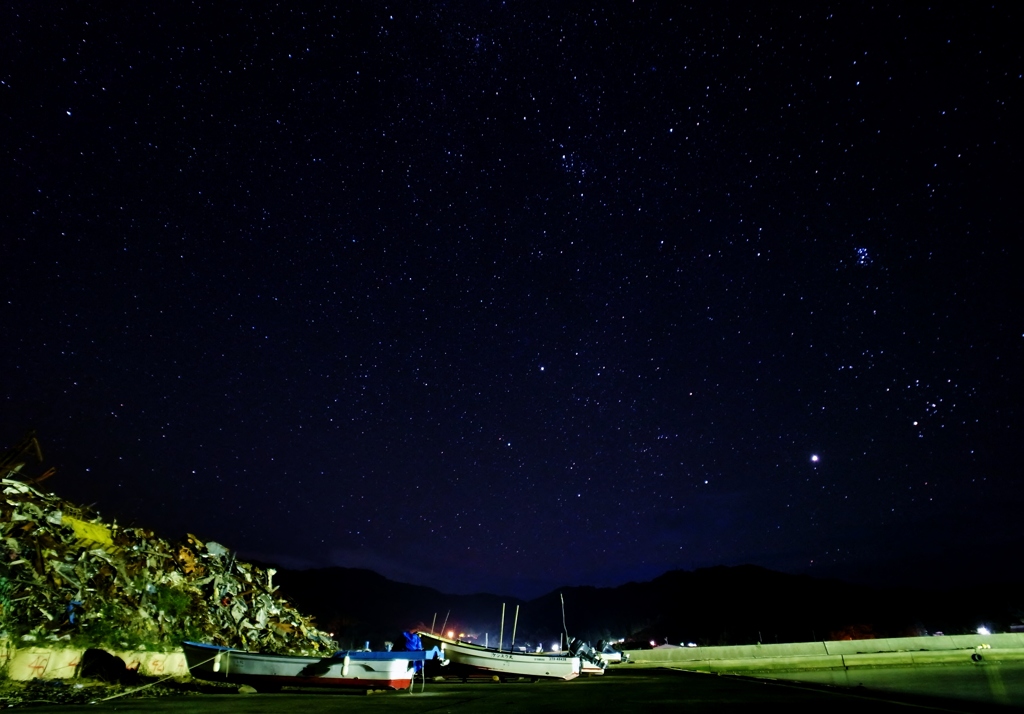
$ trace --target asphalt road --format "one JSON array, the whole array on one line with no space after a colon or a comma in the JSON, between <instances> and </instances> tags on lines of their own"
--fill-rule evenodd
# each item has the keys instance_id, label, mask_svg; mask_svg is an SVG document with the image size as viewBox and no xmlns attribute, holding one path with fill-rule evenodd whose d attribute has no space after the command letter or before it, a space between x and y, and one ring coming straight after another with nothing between
<instances>
[{"instance_id":1,"label":"asphalt road","mask_svg":"<svg viewBox=\"0 0 1024 714\"><path fill-rule=\"evenodd\" d=\"M286 691L276 694L225 694L181 696L146 699L123 698L89 705L71 706L32 706L32 712L179 712L253 713L288 712L346 714L431 712L461 714L492 714L496 712L520 712L532 714L579 712L703 712L749 712L754 707L772 707L789 714L796 712L890 712L927 711L980 712L1007 711L996 706L951 700L930 699L887 693L854 692L837 688L763 682L749 679L659 670L647 670L631 673L611 672L603 677L580 679L571 682L453 683L427 683L424 691L418 683L414 691L365 694L313 691Z\"/></svg>"}]
</instances>

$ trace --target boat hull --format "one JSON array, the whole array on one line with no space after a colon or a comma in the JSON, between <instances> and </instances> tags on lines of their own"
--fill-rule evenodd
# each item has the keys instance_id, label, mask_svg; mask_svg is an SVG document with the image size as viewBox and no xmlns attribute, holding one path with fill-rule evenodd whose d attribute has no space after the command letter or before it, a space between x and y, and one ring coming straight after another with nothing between
<instances>
[{"instance_id":1,"label":"boat hull","mask_svg":"<svg viewBox=\"0 0 1024 714\"><path fill-rule=\"evenodd\" d=\"M248 652L204 644L187 642L182 647L192 676L203 680L248 684L258 689L277 689L283 686L359 688L366 689L408 689L411 685L415 670L415 661L424 659L424 652L349 652L343 657L310 657Z\"/></svg>"},{"instance_id":2,"label":"boat hull","mask_svg":"<svg viewBox=\"0 0 1024 714\"><path fill-rule=\"evenodd\" d=\"M580 661L578 657L539 653L520 653L502 652L481 646L452 640L436 635L420 632L419 636L427 646L434 646L443 649L445 658L450 662L447 668L456 676L488 675L502 677L525 677L535 679L553 679L570 680L580 676Z\"/></svg>"}]
</instances>

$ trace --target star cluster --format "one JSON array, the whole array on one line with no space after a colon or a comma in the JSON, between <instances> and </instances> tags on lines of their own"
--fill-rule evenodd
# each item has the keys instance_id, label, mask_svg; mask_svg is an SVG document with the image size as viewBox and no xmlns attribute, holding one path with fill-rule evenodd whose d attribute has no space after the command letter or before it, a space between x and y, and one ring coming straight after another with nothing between
<instances>
[{"instance_id":1,"label":"star cluster","mask_svg":"<svg viewBox=\"0 0 1024 714\"><path fill-rule=\"evenodd\" d=\"M1020 209L1022 62L1019 7L712 4L344 3L334 8L299 2L278 5L218 3L165 8L25 5L4 10L0 88L4 169L0 303L0 433L8 443L35 427L59 472L52 487L112 515L174 533L187 530L283 565L356 565L445 590L536 594L560 584L616 584L673 568L742 563L880 582L985 573L1022 544L1013 514L1021 452Z\"/></svg>"}]
</instances>

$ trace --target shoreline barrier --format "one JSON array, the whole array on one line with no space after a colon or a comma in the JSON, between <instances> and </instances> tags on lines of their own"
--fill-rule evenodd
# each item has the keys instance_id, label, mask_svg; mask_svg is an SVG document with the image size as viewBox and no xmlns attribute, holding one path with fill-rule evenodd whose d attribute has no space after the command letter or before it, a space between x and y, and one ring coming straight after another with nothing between
<instances>
[{"instance_id":1,"label":"shoreline barrier","mask_svg":"<svg viewBox=\"0 0 1024 714\"><path fill-rule=\"evenodd\" d=\"M1004 662L1024 662L1024 633L875 639L705 647L686 647L627 651L631 662L611 667L664 667L702 672L743 674L758 672L816 670L955 664L990 664ZM74 678L85 648L38 647L16 648L8 641L0 640L0 676L16 681ZM143 651L109 651L145 677L188 676L188 668L182 651L178 649L167 652Z\"/></svg>"},{"instance_id":2,"label":"shoreline barrier","mask_svg":"<svg viewBox=\"0 0 1024 714\"><path fill-rule=\"evenodd\" d=\"M15 648L7 642L0 642L0 675L10 680L21 681L36 679L74 679L85 648L38 647ZM180 676L184 677L190 675L182 649L177 649L169 652L104 650L122 659L129 669L136 669L140 675L152 677Z\"/></svg>"},{"instance_id":3,"label":"shoreline barrier","mask_svg":"<svg viewBox=\"0 0 1024 714\"><path fill-rule=\"evenodd\" d=\"M631 663L614 667L662 667L714 673L742 673L823 669L847 669L861 667L883 667L942 664L973 664L1018 661L1024 661L1024 632L1003 634L896 638L727 646L665 648L627 651Z\"/></svg>"}]
</instances>

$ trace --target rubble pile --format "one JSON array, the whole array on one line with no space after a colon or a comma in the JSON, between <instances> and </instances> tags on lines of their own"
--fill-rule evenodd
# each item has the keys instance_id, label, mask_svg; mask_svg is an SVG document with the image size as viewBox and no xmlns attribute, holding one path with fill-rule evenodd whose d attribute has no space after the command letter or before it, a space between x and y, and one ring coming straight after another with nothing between
<instances>
[{"instance_id":1,"label":"rubble pile","mask_svg":"<svg viewBox=\"0 0 1024 714\"><path fill-rule=\"evenodd\" d=\"M0 479L0 634L23 646L61 642L88 647L170 649L187 639L264 652L315 654L337 649L331 637L277 596L272 580L276 571L237 561L232 552L216 542L203 542L191 534L178 543L159 538L147 530L104 523L98 516L17 480Z\"/></svg>"}]
</instances>

